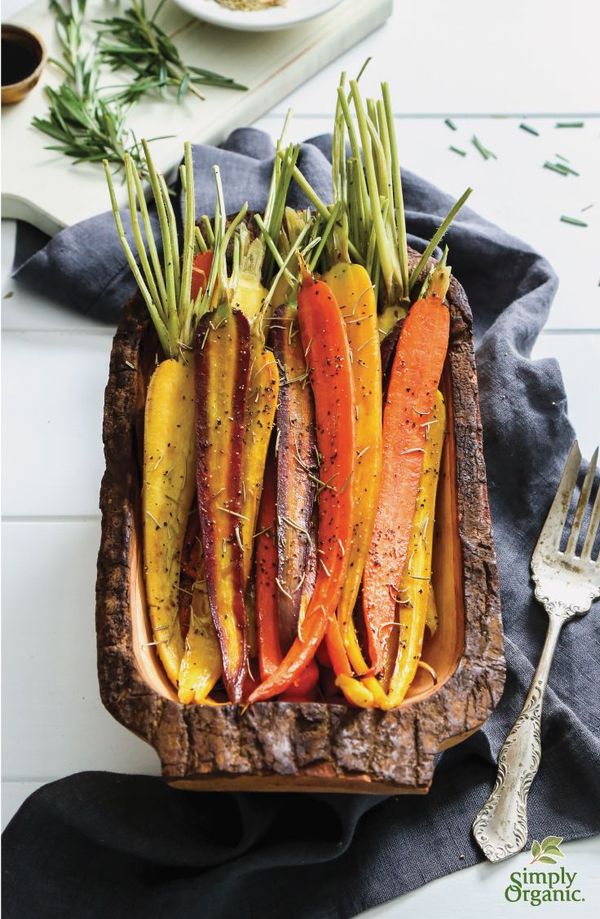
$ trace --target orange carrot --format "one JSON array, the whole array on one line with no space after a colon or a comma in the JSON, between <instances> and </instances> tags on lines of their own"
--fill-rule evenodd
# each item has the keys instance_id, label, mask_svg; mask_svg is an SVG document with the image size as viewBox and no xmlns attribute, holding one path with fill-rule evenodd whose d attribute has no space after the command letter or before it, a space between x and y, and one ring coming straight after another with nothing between
<instances>
[{"instance_id":1,"label":"orange carrot","mask_svg":"<svg viewBox=\"0 0 600 919\"><path fill-rule=\"evenodd\" d=\"M206 250L208 251L196 253L194 257L192 265L191 288L191 300L195 301L201 289L205 291L212 266L213 254L212 250Z\"/></svg>"},{"instance_id":2,"label":"orange carrot","mask_svg":"<svg viewBox=\"0 0 600 919\"><path fill-rule=\"evenodd\" d=\"M314 395L317 443L321 459L320 478L324 485L318 499L318 569L314 591L298 629L298 636L279 667L250 697L250 702L265 700L286 690L312 661L337 607L347 570L352 531L352 494L351 481L354 461L355 439L353 404L353 383L348 342L340 309L328 286L323 281L316 281L303 267L303 280L298 296L298 319L310 380Z\"/></svg>"},{"instance_id":3,"label":"orange carrot","mask_svg":"<svg viewBox=\"0 0 600 919\"><path fill-rule=\"evenodd\" d=\"M398 593L405 564L422 468L426 428L423 424L433 407L448 345L449 331L449 313L439 296L434 295L418 301L412 306L402 328L390 376L383 417L383 466L380 496L372 539L363 579L363 604L371 663L375 673L380 673L385 663L385 650L389 633L395 620Z\"/></svg>"}]
</instances>

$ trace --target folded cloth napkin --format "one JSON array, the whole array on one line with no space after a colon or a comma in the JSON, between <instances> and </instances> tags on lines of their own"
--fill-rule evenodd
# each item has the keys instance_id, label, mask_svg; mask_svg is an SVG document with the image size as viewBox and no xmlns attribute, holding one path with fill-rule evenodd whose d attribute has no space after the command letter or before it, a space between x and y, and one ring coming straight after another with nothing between
<instances>
[{"instance_id":1,"label":"folded cloth napkin","mask_svg":"<svg viewBox=\"0 0 600 919\"><path fill-rule=\"evenodd\" d=\"M497 752L524 699L544 638L547 617L534 600L529 575L529 559L558 482L566 454L574 436L566 414L566 395L555 360L531 361L529 352L548 314L557 283L551 268L534 250L466 209L447 235L451 263L470 300L474 316L488 480L500 574L508 669L506 690L497 710L478 733L440 757L430 795L392 797L189 793L168 788L157 778L99 773L73 775L41 788L25 802L4 833L4 906L6 919L106 919L132 919L209 917L213 919L331 919L353 915L482 859L470 833L471 821L493 787ZM553 834L569 840L600 832L600 739L598 627L593 614L565 627L551 677L543 719L543 759L528 802L532 838ZM133 288L107 214L62 232L26 263L17 276L96 318L114 319ZM222 149L195 147L194 158L200 209L211 208L212 163L219 163L230 212L247 200L253 209L264 205L273 154L271 143L260 131L236 131ZM403 178L407 223L413 244L429 238L450 206L450 197L408 172ZM303 144L301 168L325 198L330 188L330 139L321 137Z\"/></svg>"}]
</instances>

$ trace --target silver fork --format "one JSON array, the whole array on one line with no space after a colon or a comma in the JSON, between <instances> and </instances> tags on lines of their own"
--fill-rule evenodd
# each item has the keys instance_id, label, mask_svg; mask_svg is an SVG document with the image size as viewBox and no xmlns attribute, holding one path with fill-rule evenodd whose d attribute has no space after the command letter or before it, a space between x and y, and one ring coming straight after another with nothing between
<instances>
[{"instance_id":1,"label":"silver fork","mask_svg":"<svg viewBox=\"0 0 600 919\"><path fill-rule=\"evenodd\" d=\"M582 525L593 485L598 455L597 447L586 473L564 551L559 549L582 458L576 441L570 451L559 486L532 556L531 566L537 600L544 606L550 620L542 653L523 707L500 750L496 782L493 791L473 822L473 835L489 861L496 862L520 851L525 845L528 833L527 804L529 791L539 767L541 756L541 719L543 698L554 654L563 624L570 619L588 612L593 601L600 596L600 558L592 561L591 554L600 527L600 488L597 493L580 555L576 555L576 548L582 534Z\"/></svg>"}]
</instances>

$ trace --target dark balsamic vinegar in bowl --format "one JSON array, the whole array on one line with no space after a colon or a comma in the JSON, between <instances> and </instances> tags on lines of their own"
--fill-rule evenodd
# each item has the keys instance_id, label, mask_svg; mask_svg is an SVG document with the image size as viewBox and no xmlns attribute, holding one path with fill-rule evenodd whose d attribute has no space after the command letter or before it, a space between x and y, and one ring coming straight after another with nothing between
<instances>
[{"instance_id":1,"label":"dark balsamic vinegar in bowl","mask_svg":"<svg viewBox=\"0 0 600 919\"><path fill-rule=\"evenodd\" d=\"M37 84L46 60L46 50L41 38L28 29L7 24L2 26L1 47L1 68L2 104L13 104L21 100Z\"/></svg>"},{"instance_id":2,"label":"dark balsamic vinegar in bowl","mask_svg":"<svg viewBox=\"0 0 600 919\"><path fill-rule=\"evenodd\" d=\"M35 54L31 48L3 36L1 43L1 82L3 87L21 82L35 71L39 63L39 56Z\"/></svg>"}]
</instances>

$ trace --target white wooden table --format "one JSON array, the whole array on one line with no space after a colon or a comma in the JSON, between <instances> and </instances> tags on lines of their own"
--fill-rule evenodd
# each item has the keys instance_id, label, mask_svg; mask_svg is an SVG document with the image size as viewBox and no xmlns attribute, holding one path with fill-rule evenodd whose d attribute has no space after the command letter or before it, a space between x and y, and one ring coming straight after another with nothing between
<instances>
[{"instance_id":1,"label":"white wooden table","mask_svg":"<svg viewBox=\"0 0 600 919\"><path fill-rule=\"evenodd\" d=\"M507 0L493 6L473 0L433 0L426 6L397 1L391 22L299 90L288 101L295 108L294 140L329 130L340 66L354 74L369 54L374 59L364 79L367 87L384 77L392 84L402 163L457 196L468 185L475 187L472 206L537 247L549 258L562 279L547 327L534 348L534 358L558 358L564 375L570 413L584 452L589 456L600 435L597 395L600 360L600 119L597 112L600 84L594 41L600 27L598 5L585 0L571 0L567 8L554 0ZM24 798L41 784L66 774L88 769L158 773L156 754L116 723L100 705L96 677L94 622L95 564L99 538L98 488L103 469L100 420L113 330L66 312L47 298L28 294L9 278L16 229L13 221L2 221L3 435L3 822L7 822ZM388 917L412 907L425 917L448 914L442 906L460 902L463 916L506 915L502 891L512 867L481 865L433 883L373 912ZM566 847L586 886L587 903L561 906L561 913L591 915L592 903L600 904L600 880L593 861L600 852L598 839ZM565 178L541 167L558 154L568 158L581 176ZM285 102L256 125L276 135L287 106ZM469 142L474 132L499 158L485 162ZM587 229L560 223L561 213L588 221ZM580 129L556 129L556 121L585 121ZM8 0L3 13L8 16L24 4L21 0ZM538 137L518 128L523 119L540 133ZM468 151L466 158L447 150L450 143ZM451 114L458 130L453 133L443 122ZM537 915L550 915L551 907L538 907Z\"/></svg>"}]
</instances>

